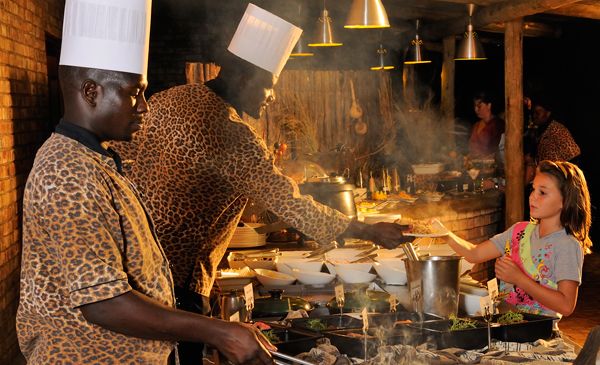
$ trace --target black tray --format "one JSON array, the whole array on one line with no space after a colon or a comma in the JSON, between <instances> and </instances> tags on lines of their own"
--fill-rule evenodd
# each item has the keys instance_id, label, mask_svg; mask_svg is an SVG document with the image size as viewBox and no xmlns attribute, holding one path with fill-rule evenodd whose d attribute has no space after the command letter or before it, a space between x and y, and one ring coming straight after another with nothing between
<instances>
[{"instance_id":1,"label":"black tray","mask_svg":"<svg viewBox=\"0 0 600 365\"><path fill-rule=\"evenodd\" d=\"M398 311L390 313L369 313L369 326L370 328L381 326L391 328L396 324L396 328L399 324L395 323L399 321L410 321L413 323L418 323L424 321L437 320L441 320L442 318L438 316L426 313L422 315L418 314L420 313L405 311ZM361 329L362 327L362 321L361 323Z\"/></svg>"},{"instance_id":2,"label":"black tray","mask_svg":"<svg viewBox=\"0 0 600 365\"><path fill-rule=\"evenodd\" d=\"M424 339L429 343L435 343L438 349L451 348L458 348L470 350L483 348L488 345L487 325L485 322L475 321L476 328L461 330L449 331L452 321L450 320L437 320L435 321L428 321L409 325L409 327L418 328L422 329Z\"/></svg>"},{"instance_id":3,"label":"black tray","mask_svg":"<svg viewBox=\"0 0 600 365\"><path fill-rule=\"evenodd\" d=\"M294 356L301 353L310 351L314 347L316 347L316 340L322 336L313 332L305 332L296 330L281 326L275 326L270 323L272 333L276 335L281 340L271 342L277 347L279 352Z\"/></svg>"},{"instance_id":4,"label":"black tray","mask_svg":"<svg viewBox=\"0 0 600 365\"><path fill-rule=\"evenodd\" d=\"M422 333L419 329L405 326L399 328L383 330L382 328L368 330L367 347L367 353L369 357L373 357L377 355L378 348L383 345L391 345L402 344L416 346L423 343ZM349 329L322 333L324 336L330 339L332 345L336 346L342 353L352 357L364 358L365 354L364 343L364 339L362 329Z\"/></svg>"},{"instance_id":5,"label":"black tray","mask_svg":"<svg viewBox=\"0 0 600 365\"><path fill-rule=\"evenodd\" d=\"M539 339L543 339L547 340L552 338L553 334L553 321L558 318L541 315L522 313L524 318L525 322L507 325L492 324L492 337L501 341L508 342L533 342ZM496 322L497 320L502 314L496 314L491 322ZM483 321L482 317L475 317L476 320Z\"/></svg>"},{"instance_id":6,"label":"black tray","mask_svg":"<svg viewBox=\"0 0 600 365\"><path fill-rule=\"evenodd\" d=\"M349 329L353 329L362 328L363 324L362 320L346 315L330 315L328 316L323 316L311 318L300 318L291 320L291 327L313 332L325 332L334 330ZM323 330L317 330L309 327L308 322L312 320L319 320L328 327Z\"/></svg>"}]
</instances>

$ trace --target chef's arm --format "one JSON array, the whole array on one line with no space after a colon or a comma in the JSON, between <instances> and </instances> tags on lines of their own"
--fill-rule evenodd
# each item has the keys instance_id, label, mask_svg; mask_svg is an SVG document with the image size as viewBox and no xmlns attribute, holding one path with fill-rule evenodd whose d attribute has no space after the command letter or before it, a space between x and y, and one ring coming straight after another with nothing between
<instances>
[{"instance_id":1,"label":"chef's arm","mask_svg":"<svg viewBox=\"0 0 600 365\"><path fill-rule=\"evenodd\" d=\"M158 340L183 341L205 343L213 346L235 364L272 364L273 362L268 350L276 350L257 329L248 325L211 318L194 313L179 310L166 306L139 292L133 290L126 293L110 299L81 306L80 310L87 321L112 331L135 337Z\"/></svg>"},{"instance_id":2,"label":"chef's arm","mask_svg":"<svg viewBox=\"0 0 600 365\"><path fill-rule=\"evenodd\" d=\"M501 254L493 243L489 240L488 240L476 245L466 240L459 237L449 230L447 242L454 251L471 263L481 263L501 256Z\"/></svg>"},{"instance_id":3,"label":"chef's arm","mask_svg":"<svg viewBox=\"0 0 600 365\"><path fill-rule=\"evenodd\" d=\"M378 245L391 249L396 247L402 243L412 241L413 237L403 236L402 226L394 223L381 222L370 225L354 220L352 220L345 231L338 237L341 238L357 238L371 241Z\"/></svg>"}]
</instances>

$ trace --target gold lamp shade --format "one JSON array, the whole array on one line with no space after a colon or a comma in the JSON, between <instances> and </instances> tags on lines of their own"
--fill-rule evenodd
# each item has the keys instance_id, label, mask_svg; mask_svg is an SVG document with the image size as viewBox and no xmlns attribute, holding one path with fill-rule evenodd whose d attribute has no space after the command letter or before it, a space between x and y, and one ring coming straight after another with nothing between
<instances>
[{"instance_id":1,"label":"gold lamp shade","mask_svg":"<svg viewBox=\"0 0 600 365\"><path fill-rule=\"evenodd\" d=\"M289 57L307 57L314 56L314 53L304 47L304 42L302 36L301 36L297 42L296 45L292 51L292 52Z\"/></svg>"},{"instance_id":2,"label":"gold lamp shade","mask_svg":"<svg viewBox=\"0 0 600 365\"><path fill-rule=\"evenodd\" d=\"M328 14L328 10L324 9L321 17L319 17L316 23L316 28L315 37L313 42L308 44L308 46L313 47L324 47L341 46L342 44L334 40L332 29L332 21Z\"/></svg>"},{"instance_id":3,"label":"gold lamp shade","mask_svg":"<svg viewBox=\"0 0 600 365\"><path fill-rule=\"evenodd\" d=\"M387 64L386 61L387 50L384 48L382 44L380 44L378 50L377 49L378 59L378 65L370 68L371 70L378 71L387 70L391 70L395 68L395 66Z\"/></svg>"},{"instance_id":4,"label":"gold lamp shade","mask_svg":"<svg viewBox=\"0 0 600 365\"><path fill-rule=\"evenodd\" d=\"M470 22L467 26L467 30L464 34L464 37L459 44L456 55L455 60L486 60L487 58L485 55L483 48L478 38L476 33L473 29L473 26Z\"/></svg>"},{"instance_id":5,"label":"gold lamp shade","mask_svg":"<svg viewBox=\"0 0 600 365\"><path fill-rule=\"evenodd\" d=\"M381 1L382 0L353 0L353 2L346 21L345 28L385 28L390 27L390 25L386 11Z\"/></svg>"},{"instance_id":6,"label":"gold lamp shade","mask_svg":"<svg viewBox=\"0 0 600 365\"><path fill-rule=\"evenodd\" d=\"M410 43L406 51L405 56L404 64L416 64L431 63L431 60L426 59L424 56L425 52L424 51L423 42L420 38L418 33L420 22L418 19L416 22L416 30L415 37Z\"/></svg>"}]
</instances>

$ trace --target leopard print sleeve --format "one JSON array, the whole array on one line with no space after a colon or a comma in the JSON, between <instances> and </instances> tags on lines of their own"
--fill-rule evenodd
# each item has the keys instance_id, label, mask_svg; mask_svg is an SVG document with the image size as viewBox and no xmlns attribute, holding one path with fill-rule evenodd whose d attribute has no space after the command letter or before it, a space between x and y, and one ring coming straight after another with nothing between
<instances>
[{"instance_id":1,"label":"leopard print sleeve","mask_svg":"<svg viewBox=\"0 0 600 365\"><path fill-rule=\"evenodd\" d=\"M559 122L553 121L541 137L538 147L538 154L539 160L568 161L580 155L581 151L568 129Z\"/></svg>"},{"instance_id":2,"label":"leopard print sleeve","mask_svg":"<svg viewBox=\"0 0 600 365\"><path fill-rule=\"evenodd\" d=\"M253 128L239 118L233 109L230 109L230 121L222 124L228 131L224 134L227 138L222 145L218 146L219 150L224 151L220 158L228 161L218 165L228 167L221 171L236 187L238 191L244 192L247 196L259 202L277 215L284 221L314 239L321 244L328 244L348 228L350 219L338 211L314 201L312 197L300 194L297 184L290 178L282 174L274 164L273 157L264 142L256 133Z\"/></svg>"}]
</instances>

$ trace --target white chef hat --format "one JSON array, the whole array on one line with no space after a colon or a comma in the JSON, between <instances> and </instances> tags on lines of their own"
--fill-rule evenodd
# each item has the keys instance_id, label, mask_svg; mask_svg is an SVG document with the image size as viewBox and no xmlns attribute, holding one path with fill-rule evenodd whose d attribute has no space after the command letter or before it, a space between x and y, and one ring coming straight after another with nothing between
<instances>
[{"instance_id":1,"label":"white chef hat","mask_svg":"<svg viewBox=\"0 0 600 365\"><path fill-rule=\"evenodd\" d=\"M228 50L237 56L253 64L278 76L287 61L292 50L302 33L301 29L273 14L251 3L249 3L245 12L229 45Z\"/></svg>"},{"instance_id":2,"label":"white chef hat","mask_svg":"<svg viewBox=\"0 0 600 365\"><path fill-rule=\"evenodd\" d=\"M59 65L75 66L125 72L146 75L147 71L151 9L151 0L66 0L60 61Z\"/></svg>"}]
</instances>

